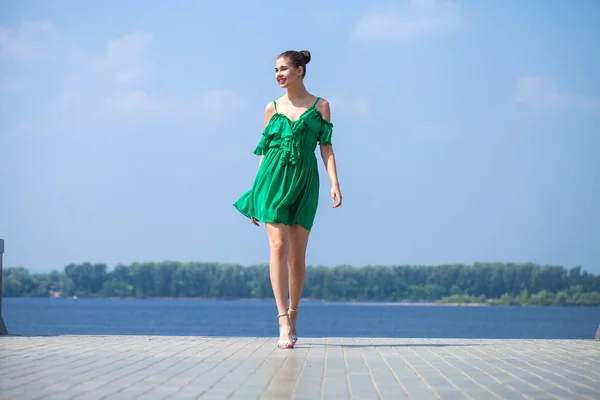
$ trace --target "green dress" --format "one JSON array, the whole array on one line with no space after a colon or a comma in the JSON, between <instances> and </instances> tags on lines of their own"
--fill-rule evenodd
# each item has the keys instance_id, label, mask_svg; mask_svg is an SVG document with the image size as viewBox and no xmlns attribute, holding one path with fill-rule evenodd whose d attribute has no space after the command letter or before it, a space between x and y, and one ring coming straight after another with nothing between
<instances>
[{"instance_id":1,"label":"green dress","mask_svg":"<svg viewBox=\"0 0 600 400\"><path fill-rule=\"evenodd\" d=\"M239 212L249 218L253 217L258 221L265 223L270 222L291 225L299 224L307 230L311 230L318 206L319 186L318 164L315 152L317 144L330 144L333 124L322 116L316 105L319 100L318 97L314 104L301 115L296 121L292 121L285 115L277 112L276 102L274 100L275 113L269 121L253 154L264 156L251 189L246 192L233 204Z\"/></svg>"}]
</instances>

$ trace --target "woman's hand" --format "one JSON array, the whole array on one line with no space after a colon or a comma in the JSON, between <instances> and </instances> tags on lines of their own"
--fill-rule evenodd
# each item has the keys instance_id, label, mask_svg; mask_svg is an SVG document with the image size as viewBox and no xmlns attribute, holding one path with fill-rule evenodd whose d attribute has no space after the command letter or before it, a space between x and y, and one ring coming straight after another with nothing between
<instances>
[{"instance_id":1,"label":"woman's hand","mask_svg":"<svg viewBox=\"0 0 600 400\"><path fill-rule=\"evenodd\" d=\"M338 201L332 207L332 208L336 208L342 205L342 196L339 187L339 185L332 185L331 192L332 201Z\"/></svg>"}]
</instances>

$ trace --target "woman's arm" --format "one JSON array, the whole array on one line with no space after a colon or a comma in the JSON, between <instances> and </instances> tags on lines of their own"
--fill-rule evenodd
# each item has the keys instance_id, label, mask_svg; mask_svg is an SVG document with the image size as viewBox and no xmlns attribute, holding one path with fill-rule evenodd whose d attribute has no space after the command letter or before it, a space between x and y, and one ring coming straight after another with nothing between
<instances>
[{"instance_id":1,"label":"woman's arm","mask_svg":"<svg viewBox=\"0 0 600 400\"><path fill-rule=\"evenodd\" d=\"M332 206L336 208L340 206L342 202L342 197L340 189L334 152L332 144L320 144L320 151L323 162L325 166L332 186L331 191L332 200L338 202ZM330 104L325 100L323 98L321 103L318 107L324 119L330 122Z\"/></svg>"},{"instance_id":2,"label":"woman's arm","mask_svg":"<svg viewBox=\"0 0 600 400\"><path fill-rule=\"evenodd\" d=\"M274 103L270 102L266 105L264 115L264 127L265 129L275 112ZM258 167L259 169L265 155L261 155L259 159Z\"/></svg>"}]
</instances>

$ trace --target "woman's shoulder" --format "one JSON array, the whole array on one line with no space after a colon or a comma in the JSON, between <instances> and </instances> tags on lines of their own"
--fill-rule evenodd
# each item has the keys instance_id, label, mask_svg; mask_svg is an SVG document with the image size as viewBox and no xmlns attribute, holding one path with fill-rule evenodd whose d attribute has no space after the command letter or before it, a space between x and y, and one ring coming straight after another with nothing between
<instances>
[{"instance_id":1,"label":"woman's shoulder","mask_svg":"<svg viewBox=\"0 0 600 400\"><path fill-rule=\"evenodd\" d=\"M267 103L264 110L267 113L271 113L275 111L274 102L272 101L268 103Z\"/></svg>"},{"instance_id":2,"label":"woman's shoulder","mask_svg":"<svg viewBox=\"0 0 600 400\"><path fill-rule=\"evenodd\" d=\"M276 109L275 102L273 101L269 101L265 106L264 111L265 121L268 120L275 115L277 111Z\"/></svg>"},{"instance_id":3,"label":"woman's shoulder","mask_svg":"<svg viewBox=\"0 0 600 400\"><path fill-rule=\"evenodd\" d=\"M325 120L330 120L331 111L330 109L330 105L329 101L324 98L320 97L317 97L317 101L315 105L315 106L319 111Z\"/></svg>"}]
</instances>

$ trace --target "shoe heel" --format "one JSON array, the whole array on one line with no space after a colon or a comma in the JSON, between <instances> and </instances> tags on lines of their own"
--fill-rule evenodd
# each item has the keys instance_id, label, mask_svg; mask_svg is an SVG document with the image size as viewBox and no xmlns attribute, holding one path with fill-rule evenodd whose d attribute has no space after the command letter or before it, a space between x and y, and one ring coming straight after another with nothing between
<instances>
[{"instance_id":1,"label":"shoe heel","mask_svg":"<svg viewBox=\"0 0 600 400\"><path fill-rule=\"evenodd\" d=\"M298 336L293 334L292 335L292 340L294 344L298 341ZM288 308L288 312L290 311L297 312L297 310L293 309L292 310L289 306ZM291 325L292 329L293 329L293 325ZM290 323L291 324L291 320Z\"/></svg>"},{"instance_id":2,"label":"shoe heel","mask_svg":"<svg viewBox=\"0 0 600 400\"><path fill-rule=\"evenodd\" d=\"M294 341L289 339L284 339L286 340L278 340L278 348L283 349L293 349L294 345ZM291 333L292 328L288 313L286 312L287 313L279 314L278 317L279 318L283 316L287 317L288 321L288 325ZM280 334L279 336L281 337L281 325L279 328Z\"/></svg>"}]
</instances>

